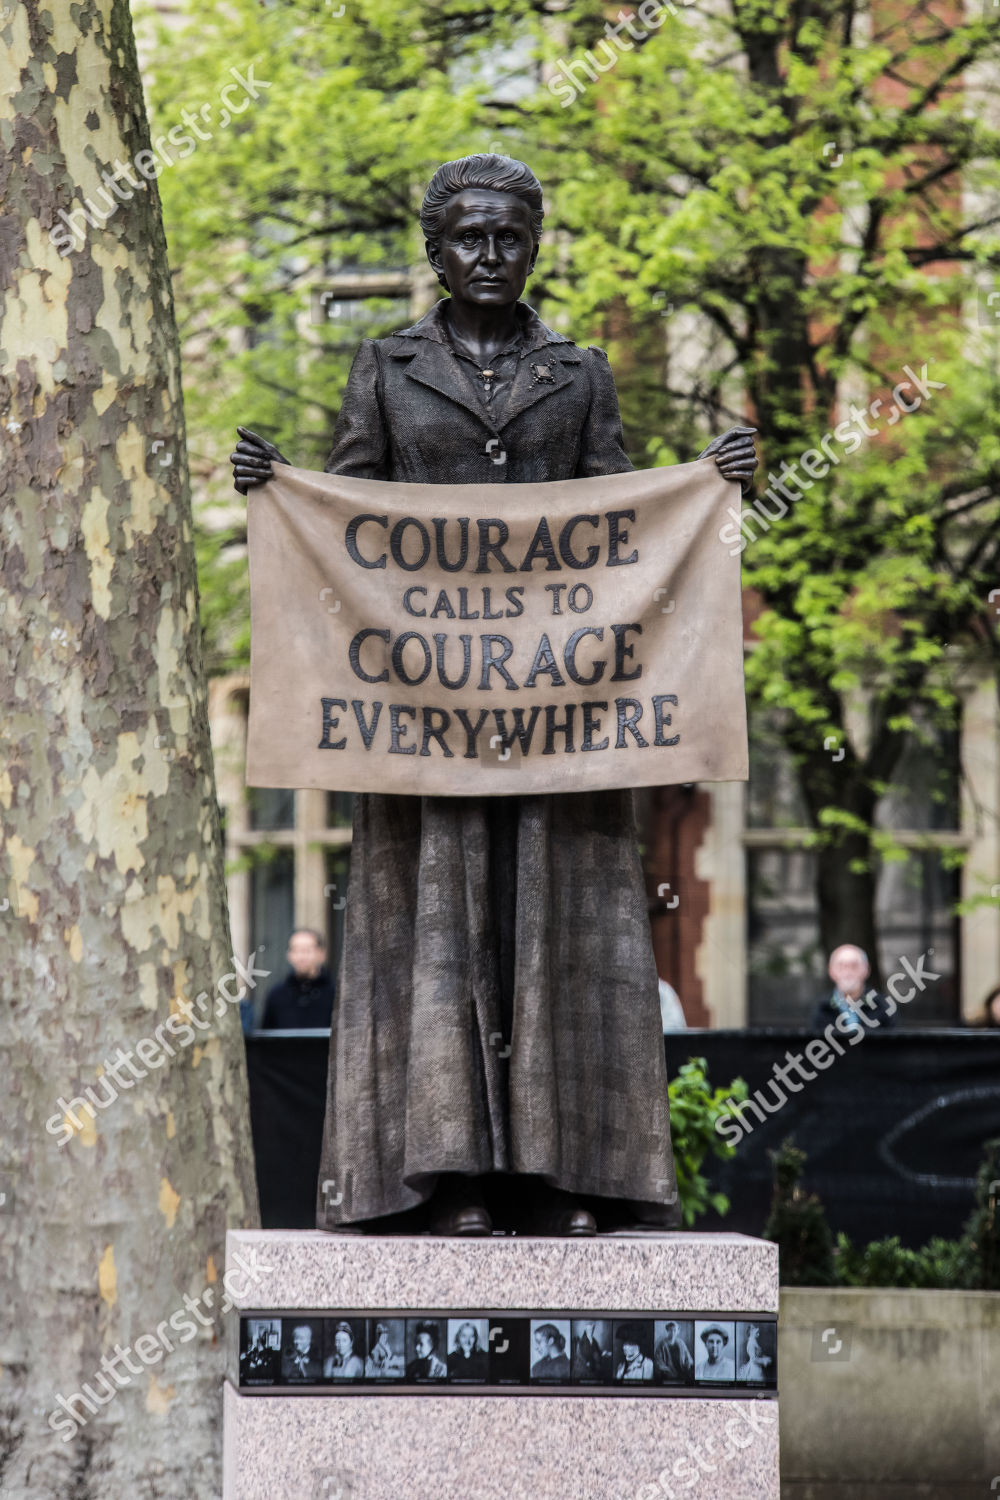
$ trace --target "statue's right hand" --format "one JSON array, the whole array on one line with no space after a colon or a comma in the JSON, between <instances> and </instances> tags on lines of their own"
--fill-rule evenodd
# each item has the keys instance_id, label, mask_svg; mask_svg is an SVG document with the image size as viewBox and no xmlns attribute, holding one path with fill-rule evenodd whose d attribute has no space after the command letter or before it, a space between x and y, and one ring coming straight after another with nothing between
<instances>
[{"instance_id":1,"label":"statue's right hand","mask_svg":"<svg viewBox=\"0 0 1000 1500\"><path fill-rule=\"evenodd\" d=\"M274 445L246 428L236 427L240 438L235 451L231 456L234 475L234 487L240 494L246 494L250 488L265 483L273 477L273 463L290 464Z\"/></svg>"}]
</instances>

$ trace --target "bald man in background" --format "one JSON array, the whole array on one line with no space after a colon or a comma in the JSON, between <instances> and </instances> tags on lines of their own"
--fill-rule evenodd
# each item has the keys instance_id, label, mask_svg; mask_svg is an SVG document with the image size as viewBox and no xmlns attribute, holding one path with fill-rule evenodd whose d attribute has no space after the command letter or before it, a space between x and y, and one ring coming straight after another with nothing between
<instances>
[{"instance_id":1,"label":"bald man in background","mask_svg":"<svg viewBox=\"0 0 1000 1500\"><path fill-rule=\"evenodd\" d=\"M842 1030L884 1029L895 1024L895 1007L868 982L871 968L867 954L857 945L845 944L839 946L831 953L828 965L828 974L833 983L833 991L820 1002L813 1017L813 1030L822 1031L841 1014L849 1018L840 1024Z\"/></svg>"}]
</instances>

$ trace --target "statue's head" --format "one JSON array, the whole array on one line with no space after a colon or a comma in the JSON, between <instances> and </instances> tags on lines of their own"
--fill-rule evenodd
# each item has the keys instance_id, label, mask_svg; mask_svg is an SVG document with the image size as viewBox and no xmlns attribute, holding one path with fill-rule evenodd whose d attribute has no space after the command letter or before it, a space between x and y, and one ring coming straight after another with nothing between
<instances>
[{"instance_id":1,"label":"statue's head","mask_svg":"<svg viewBox=\"0 0 1000 1500\"><path fill-rule=\"evenodd\" d=\"M544 215L541 185L525 163L493 154L480 154L445 163L435 173L425 194L420 215L428 260L439 281L456 300L495 306L518 300L535 263Z\"/></svg>"}]
</instances>

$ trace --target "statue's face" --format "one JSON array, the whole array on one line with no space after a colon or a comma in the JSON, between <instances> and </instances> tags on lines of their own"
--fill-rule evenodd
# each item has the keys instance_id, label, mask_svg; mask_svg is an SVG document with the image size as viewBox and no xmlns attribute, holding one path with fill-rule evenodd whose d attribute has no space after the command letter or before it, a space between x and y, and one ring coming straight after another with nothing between
<instances>
[{"instance_id":1,"label":"statue's face","mask_svg":"<svg viewBox=\"0 0 1000 1500\"><path fill-rule=\"evenodd\" d=\"M440 244L428 256L433 269L444 274L454 301L494 307L515 303L520 297L538 251L531 234L529 209L521 199L511 194L478 189L468 189L449 200Z\"/></svg>"}]
</instances>

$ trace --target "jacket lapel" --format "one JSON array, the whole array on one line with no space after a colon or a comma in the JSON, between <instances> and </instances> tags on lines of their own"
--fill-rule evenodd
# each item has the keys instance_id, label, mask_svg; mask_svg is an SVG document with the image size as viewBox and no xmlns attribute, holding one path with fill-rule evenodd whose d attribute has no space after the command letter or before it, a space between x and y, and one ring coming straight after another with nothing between
<instances>
[{"instance_id":1,"label":"jacket lapel","mask_svg":"<svg viewBox=\"0 0 1000 1500\"><path fill-rule=\"evenodd\" d=\"M524 411L539 401L570 384L573 379L572 366L581 364L580 356L572 344L547 344L527 351L519 361L513 384L500 425L501 430Z\"/></svg>"},{"instance_id":2,"label":"jacket lapel","mask_svg":"<svg viewBox=\"0 0 1000 1500\"><path fill-rule=\"evenodd\" d=\"M467 391L456 367L455 357L440 344L433 340L422 338L405 341L412 347L393 352L404 357L411 356L406 372L409 377L434 390L451 401L463 407L479 420L484 428L494 434L498 431L492 416L474 393Z\"/></svg>"},{"instance_id":3,"label":"jacket lapel","mask_svg":"<svg viewBox=\"0 0 1000 1500\"><path fill-rule=\"evenodd\" d=\"M474 415L485 430L495 435L528 408L572 382L572 366L581 364L580 352L573 343L548 329L525 303L523 324L529 347L521 354L507 402L497 414L483 404L477 393L467 387L461 373L455 369L457 361L440 333L444 304L440 302L415 325L397 335L389 352L395 359L408 360L407 375Z\"/></svg>"}]
</instances>

